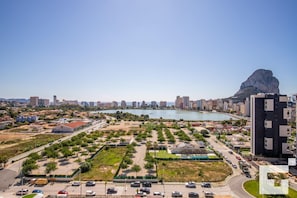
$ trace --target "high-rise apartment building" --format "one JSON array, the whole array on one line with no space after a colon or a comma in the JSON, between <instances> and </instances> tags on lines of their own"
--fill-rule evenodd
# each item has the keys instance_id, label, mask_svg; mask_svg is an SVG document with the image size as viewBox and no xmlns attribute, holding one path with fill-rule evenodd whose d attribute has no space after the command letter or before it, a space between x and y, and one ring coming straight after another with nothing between
<instances>
[{"instance_id":1,"label":"high-rise apartment building","mask_svg":"<svg viewBox=\"0 0 297 198\"><path fill-rule=\"evenodd\" d=\"M50 103L49 99L38 99L38 106L44 107L48 107Z\"/></svg>"},{"instance_id":2,"label":"high-rise apartment building","mask_svg":"<svg viewBox=\"0 0 297 198\"><path fill-rule=\"evenodd\" d=\"M190 107L190 100L189 96L183 96L182 101L183 105L183 109L189 109Z\"/></svg>"},{"instance_id":3,"label":"high-rise apartment building","mask_svg":"<svg viewBox=\"0 0 297 198\"><path fill-rule=\"evenodd\" d=\"M251 107L250 111L251 115L251 134L252 146L251 151L254 156L273 157L279 158L291 156L291 152L289 149L289 145L287 141L288 138L291 134L291 128L288 124L287 120L291 118L291 109L287 107L288 99L286 95L270 94L260 94L256 95L251 95Z\"/></svg>"},{"instance_id":4,"label":"high-rise apartment building","mask_svg":"<svg viewBox=\"0 0 297 198\"><path fill-rule=\"evenodd\" d=\"M95 107L95 102L91 101L92 102L89 102L90 107Z\"/></svg>"},{"instance_id":5,"label":"high-rise apartment building","mask_svg":"<svg viewBox=\"0 0 297 198\"><path fill-rule=\"evenodd\" d=\"M55 94L53 97L53 105L56 106L57 104L57 96Z\"/></svg>"},{"instance_id":6,"label":"high-rise apartment building","mask_svg":"<svg viewBox=\"0 0 297 198\"><path fill-rule=\"evenodd\" d=\"M177 96L175 102L175 108L183 108L183 102L181 97L179 96Z\"/></svg>"},{"instance_id":7,"label":"high-rise apartment building","mask_svg":"<svg viewBox=\"0 0 297 198\"><path fill-rule=\"evenodd\" d=\"M39 97L37 96L32 96L30 97L30 101L29 105L33 107L35 107L39 105L38 103Z\"/></svg>"},{"instance_id":8,"label":"high-rise apartment building","mask_svg":"<svg viewBox=\"0 0 297 198\"><path fill-rule=\"evenodd\" d=\"M158 106L156 101L151 101L151 108L157 108Z\"/></svg>"},{"instance_id":9,"label":"high-rise apartment building","mask_svg":"<svg viewBox=\"0 0 297 198\"><path fill-rule=\"evenodd\" d=\"M165 101L160 101L160 108L166 108L167 106L167 102Z\"/></svg>"},{"instance_id":10,"label":"high-rise apartment building","mask_svg":"<svg viewBox=\"0 0 297 198\"><path fill-rule=\"evenodd\" d=\"M123 100L121 102L121 108L124 108L124 110L127 106L126 102L127 101Z\"/></svg>"}]
</instances>

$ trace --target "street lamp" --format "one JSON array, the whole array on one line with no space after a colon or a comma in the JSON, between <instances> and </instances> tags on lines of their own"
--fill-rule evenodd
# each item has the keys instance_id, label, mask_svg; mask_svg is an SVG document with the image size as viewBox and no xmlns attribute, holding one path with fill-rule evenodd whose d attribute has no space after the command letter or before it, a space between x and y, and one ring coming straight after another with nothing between
<instances>
[{"instance_id":1,"label":"street lamp","mask_svg":"<svg viewBox=\"0 0 297 198\"><path fill-rule=\"evenodd\" d=\"M80 198L82 195L82 190L81 177L81 167L79 167L79 177L80 191Z\"/></svg>"}]
</instances>

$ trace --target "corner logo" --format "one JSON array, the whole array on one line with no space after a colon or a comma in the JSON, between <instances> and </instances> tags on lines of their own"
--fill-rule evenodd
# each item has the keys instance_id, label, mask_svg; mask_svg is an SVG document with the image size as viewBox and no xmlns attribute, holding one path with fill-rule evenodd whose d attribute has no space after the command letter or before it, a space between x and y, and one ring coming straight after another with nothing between
<instances>
[{"instance_id":1,"label":"corner logo","mask_svg":"<svg viewBox=\"0 0 297 198\"><path fill-rule=\"evenodd\" d=\"M289 158L288 161L288 165L263 165L259 167L259 190L260 190L259 194L274 195L283 195L288 194L289 184L288 176L289 170L289 166L295 166L296 164L296 159L294 158Z\"/></svg>"}]
</instances>

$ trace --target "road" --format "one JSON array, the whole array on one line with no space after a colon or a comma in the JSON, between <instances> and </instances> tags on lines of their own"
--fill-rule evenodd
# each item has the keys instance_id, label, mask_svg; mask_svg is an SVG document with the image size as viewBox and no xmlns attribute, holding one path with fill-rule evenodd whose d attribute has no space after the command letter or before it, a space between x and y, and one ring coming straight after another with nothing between
<instances>
[{"instance_id":1,"label":"road","mask_svg":"<svg viewBox=\"0 0 297 198\"><path fill-rule=\"evenodd\" d=\"M21 154L9 159L7 164L9 165L2 170L0 170L0 191L6 190L9 186L10 185L12 185L16 183L16 177L19 175L21 168L23 162L29 154L36 152L39 152L43 150L51 144L47 144L42 146ZM92 123L92 125L81 130L75 132L52 143L56 143L69 139L74 136L82 132L87 132L87 133L102 127L107 124L103 121L97 121Z\"/></svg>"},{"instance_id":2,"label":"road","mask_svg":"<svg viewBox=\"0 0 297 198\"><path fill-rule=\"evenodd\" d=\"M240 169L238 168L234 168L228 163L233 170L233 175L226 180L224 181L222 185L226 185L229 186L231 191L233 192L236 197L240 197L240 198L244 197L247 198L251 197L243 188L243 183L248 180L242 173ZM236 159L236 156L241 158L242 157L233 152L231 153L229 148L225 145L219 141L217 141L216 137L213 135L211 135L210 138L206 138L206 139L214 149L215 150L223 154L225 160L227 159L231 161L232 164L238 165L238 159ZM250 169L252 175L256 174L256 170L252 168L253 169Z\"/></svg>"}]
</instances>

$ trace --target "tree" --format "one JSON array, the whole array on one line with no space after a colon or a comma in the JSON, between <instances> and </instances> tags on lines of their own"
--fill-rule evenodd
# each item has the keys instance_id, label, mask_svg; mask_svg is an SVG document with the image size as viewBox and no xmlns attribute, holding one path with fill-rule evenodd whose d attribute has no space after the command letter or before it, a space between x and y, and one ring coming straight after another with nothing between
<instances>
[{"instance_id":1,"label":"tree","mask_svg":"<svg viewBox=\"0 0 297 198\"><path fill-rule=\"evenodd\" d=\"M62 156L66 158L73 155L73 152L68 149L70 148L65 147L63 149L62 147L61 153L64 155Z\"/></svg>"},{"instance_id":2,"label":"tree","mask_svg":"<svg viewBox=\"0 0 297 198\"><path fill-rule=\"evenodd\" d=\"M127 163L123 162L121 165L121 168L124 169L128 168L128 167Z\"/></svg>"},{"instance_id":3,"label":"tree","mask_svg":"<svg viewBox=\"0 0 297 198\"><path fill-rule=\"evenodd\" d=\"M149 162L145 164L145 169L153 169L154 168L154 164L151 162Z\"/></svg>"},{"instance_id":4,"label":"tree","mask_svg":"<svg viewBox=\"0 0 297 198\"><path fill-rule=\"evenodd\" d=\"M82 162L80 169L81 167L81 172L83 173L89 171L91 169L92 165L90 162L84 162L83 164Z\"/></svg>"},{"instance_id":5,"label":"tree","mask_svg":"<svg viewBox=\"0 0 297 198\"><path fill-rule=\"evenodd\" d=\"M136 173L136 178L137 176L137 171L138 173L141 169L141 167L140 166L135 164L135 165L130 169Z\"/></svg>"},{"instance_id":6,"label":"tree","mask_svg":"<svg viewBox=\"0 0 297 198\"><path fill-rule=\"evenodd\" d=\"M57 162L50 162L46 164L46 173L48 174L53 171L57 169Z\"/></svg>"},{"instance_id":7,"label":"tree","mask_svg":"<svg viewBox=\"0 0 297 198\"><path fill-rule=\"evenodd\" d=\"M41 157L38 153L34 152L35 153L31 153L28 157L30 157L32 159L37 160L41 159Z\"/></svg>"},{"instance_id":8,"label":"tree","mask_svg":"<svg viewBox=\"0 0 297 198\"><path fill-rule=\"evenodd\" d=\"M38 165L37 165L35 160L30 158L26 160L25 160L22 165L22 172L26 175L28 174L33 170L38 168Z\"/></svg>"},{"instance_id":9,"label":"tree","mask_svg":"<svg viewBox=\"0 0 297 198\"><path fill-rule=\"evenodd\" d=\"M0 164L3 163L4 165L5 167L5 165L8 161L8 157L5 155L1 155L0 158Z\"/></svg>"}]
</instances>

